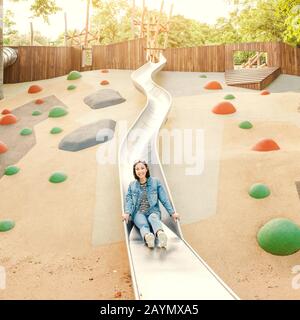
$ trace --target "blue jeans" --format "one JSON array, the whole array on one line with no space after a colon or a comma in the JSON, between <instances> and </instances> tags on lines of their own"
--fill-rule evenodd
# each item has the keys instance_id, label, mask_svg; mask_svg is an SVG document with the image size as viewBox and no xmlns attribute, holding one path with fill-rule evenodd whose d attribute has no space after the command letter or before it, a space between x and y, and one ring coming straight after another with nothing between
<instances>
[{"instance_id":1,"label":"blue jeans","mask_svg":"<svg viewBox=\"0 0 300 320\"><path fill-rule=\"evenodd\" d=\"M139 228L143 241L146 234L151 232L150 230L150 226L151 226L154 233L155 234L156 234L158 230L163 230L162 225L159 214L155 212L152 213L148 215L139 212L135 215L134 220L134 224Z\"/></svg>"}]
</instances>

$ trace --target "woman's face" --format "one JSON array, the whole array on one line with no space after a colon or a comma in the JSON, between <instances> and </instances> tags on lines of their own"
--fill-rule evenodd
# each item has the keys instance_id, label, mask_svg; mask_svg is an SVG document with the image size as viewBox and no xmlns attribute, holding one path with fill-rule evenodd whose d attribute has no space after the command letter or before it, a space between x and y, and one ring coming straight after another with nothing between
<instances>
[{"instance_id":1,"label":"woman's face","mask_svg":"<svg viewBox=\"0 0 300 320\"><path fill-rule=\"evenodd\" d=\"M146 166L142 163L138 163L135 167L135 172L139 179L142 179L146 177L147 170Z\"/></svg>"}]
</instances>

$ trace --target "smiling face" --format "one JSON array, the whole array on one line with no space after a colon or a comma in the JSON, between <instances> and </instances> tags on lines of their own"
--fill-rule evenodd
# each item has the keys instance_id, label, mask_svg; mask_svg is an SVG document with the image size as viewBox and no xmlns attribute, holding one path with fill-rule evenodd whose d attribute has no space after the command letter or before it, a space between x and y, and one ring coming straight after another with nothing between
<instances>
[{"instance_id":1,"label":"smiling face","mask_svg":"<svg viewBox=\"0 0 300 320\"><path fill-rule=\"evenodd\" d=\"M146 165L140 162L139 163L135 165L135 171L136 175L140 180L145 178L148 170L147 169Z\"/></svg>"}]
</instances>

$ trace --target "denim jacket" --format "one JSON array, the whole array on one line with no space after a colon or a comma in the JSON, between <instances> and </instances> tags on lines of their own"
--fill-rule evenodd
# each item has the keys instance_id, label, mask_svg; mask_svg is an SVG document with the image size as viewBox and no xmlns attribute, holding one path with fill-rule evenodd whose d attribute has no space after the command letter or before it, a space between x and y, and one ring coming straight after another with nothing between
<instances>
[{"instance_id":1,"label":"denim jacket","mask_svg":"<svg viewBox=\"0 0 300 320\"><path fill-rule=\"evenodd\" d=\"M152 213L153 212L157 212L161 215L159 207L159 199L169 214L170 216L175 212L171 203L170 202L165 190L159 179L152 177L147 178L147 183L146 187L147 191L147 196L150 208L149 208L148 212ZM133 218L137 212L140 206L143 191L141 186L138 180L130 182L126 196L125 212L130 214Z\"/></svg>"}]
</instances>

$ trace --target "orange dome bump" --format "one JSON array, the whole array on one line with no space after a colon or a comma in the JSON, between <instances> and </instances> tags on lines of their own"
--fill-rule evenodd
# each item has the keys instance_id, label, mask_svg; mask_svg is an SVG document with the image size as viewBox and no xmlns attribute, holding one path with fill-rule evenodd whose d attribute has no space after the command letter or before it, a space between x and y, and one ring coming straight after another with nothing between
<instances>
[{"instance_id":1,"label":"orange dome bump","mask_svg":"<svg viewBox=\"0 0 300 320\"><path fill-rule=\"evenodd\" d=\"M103 82L102 80L100 84L103 85L108 85L109 83L109 81L105 80L103 80Z\"/></svg>"},{"instance_id":2,"label":"orange dome bump","mask_svg":"<svg viewBox=\"0 0 300 320\"><path fill-rule=\"evenodd\" d=\"M41 87L37 85L33 85L28 89L28 93L30 94L34 94L42 91L43 90L42 87Z\"/></svg>"},{"instance_id":3,"label":"orange dome bump","mask_svg":"<svg viewBox=\"0 0 300 320\"><path fill-rule=\"evenodd\" d=\"M101 70L102 73L109 73L109 70L105 69Z\"/></svg>"},{"instance_id":4,"label":"orange dome bump","mask_svg":"<svg viewBox=\"0 0 300 320\"><path fill-rule=\"evenodd\" d=\"M263 139L255 145L252 149L253 151L266 152L280 150L280 148L276 142L274 140L270 139Z\"/></svg>"},{"instance_id":5,"label":"orange dome bump","mask_svg":"<svg viewBox=\"0 0 300 320\"><path fill-rule=\"evenodd\" d=\"M236 112L236 108L234 107L232 103L228 102L221 102L213 108L212 112L216 114L224 115L231 114Z\"/></svg>"},{"instance_id":6,"label":"orange dome bump","mask_svg":"<svg viewBox=\"0 0 300 320\"><path fill-rule=\"evenodd\" d=\"M212 81L208 83L207 83L204 88L210 90L219 90L223 89L221 85L218 81Z\"/></svg>"},{"instance_id":7,"label":"orange dome bump","mask_svg":"<svg viewBox=\"0 0 300 320\"><path fill-rule=\"evenodd\" d=\"M37 99L35 102L35 104L40 105L44 103L44 100L42 99Z\"/></svg>"},{"instance_id":8,"label":"orange dome bump","mask_svg":"<svg viewBox=\"0 0 300 320\"><path fill-rule=\"evenodd\" d=\"M0 120L0 125L8 125L15 124L17 121L17 119L15 115L11 114L6 114L8 115L4 115Z\"/></svg>"},{"instance_id":9,"label":"orange dome bump","mask_svg":"<svg viewBox=\"0 0 300 320\"><path fill-rule=\"evenodd\" d=\"M5 109L0 113L3 115L11 114L11 111L9 109Z\"/></svg>"},{"instance_id":10,"label":"orange dome bump","mask_svg":"<svg viewBox=\"0 0 300 320\"><path fill-rule=\"evenodd\" d=\"M261 92L261 95L264 95L262 96L266 95L270 95L270 92L266 90L265 90Z\"/></svg>"},{"instance_id":11,"label":"orange dome bump","mask_svg":"<svg viewBox=\"0 0 300 320\"><path fill-rule=\"evenodd\" d=\"M1 154L5 153L8 149L7 145L0 141L0 154Z\"/></svg>"}]
</instances>

